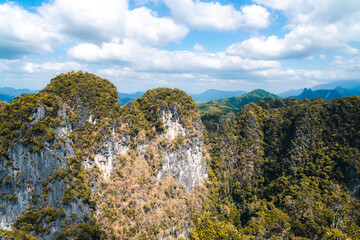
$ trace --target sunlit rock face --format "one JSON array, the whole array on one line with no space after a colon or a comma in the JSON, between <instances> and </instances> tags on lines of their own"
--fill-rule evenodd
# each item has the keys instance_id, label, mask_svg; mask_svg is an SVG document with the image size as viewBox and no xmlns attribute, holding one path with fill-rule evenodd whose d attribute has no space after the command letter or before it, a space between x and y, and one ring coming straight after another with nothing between
<instances>
[{"instance_id":1,"label":"sunlit rock face","mask_svg":"<svg viewBox=\"0 0 360 240\"><path fill-rule=\"evenodd\" d=\"M163 154L164 158L162 168L157 175L158 181L167 175L165 174L170 174L178 180L180 184L186 185L188 191L191 191L197 182L203 182L207 177L206 163L203 156L204 140L203 136L201 134L201 124L197 124L196 128L197 128L199 135L191 136L187 136L188 131L185 127L180 117L177 106L173 105L172 109L163 112L162 117L166 131L164 135L167 140L174 140L177 138L186 140L186 144L179 144L178 149L173 150L169 149L165 149Z\"/></svg>"}]
</instances>

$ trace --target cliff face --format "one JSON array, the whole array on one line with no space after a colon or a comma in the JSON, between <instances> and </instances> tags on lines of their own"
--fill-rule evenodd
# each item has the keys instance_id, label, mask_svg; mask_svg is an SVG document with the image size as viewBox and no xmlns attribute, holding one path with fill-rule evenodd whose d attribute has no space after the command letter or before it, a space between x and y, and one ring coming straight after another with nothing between
<instances>
[{"instance_id":1,"label":"cliff face","mask_svg":"<svg viewBox=\"0 0 360 240\"><path fill-rule=\"evenodd\" d=\"M188 97L178 90L158 89L147 92L144 97L133 103L128 103L122 110L121 124L114 124L111 128L109 137L104 142L100 150L94 154L93 161L100 169L94 196L98 203L96 217L102 220L108 235L120 239L157 238L161 239L187 237L193 226L192 217L199 213L205 195L202 183L207 177L206 159L203 154L205 150L201 122L198 112L192 101L189 106L182 103L189 101ZM102 159L99 166L98 159Z\"/></svg>"},{"instance_id":2,"label":"cliff face","mask_svg":"<svg viewBox=\"0 0 360 240\"><path fill-rule=\"evenodd\" d=\"M43 148L39 151L30 151L28 146L19 141L9 148L8 155L1 162L0 178L2 179L2 183L0 187L1 195L0 205L2 206L0 218L2 230L22 229L26 227L31 231L35 232L37 237L45 239L54 239L67 228L66 222L73 224L79 224L85 216L91 215L89 204L79 199L74 199L70 202L65 201L64 195L70 187L71 176L64 176L65 173L71 174L69 160L76 157L76 152L72 145L72 141L69 135L72 131L72 127L67 116L65 104L63 105L57 116L61 124L58 127L52 128L54 135L52 139L44 142ZM31 111L29 126L36 126L44 120L46 115L46 111L44 106L40 105Z\"/></svg>"},{"instance_id":3,"label":"cliff face","mask_svg":"<svg viewBox=\"0 0 360 240\"><path fill-rule=\"evenodd\" d=\"M189 134L182 121L176 105L173 105L170 110L163 110L161 119L164 122L165 132L164 136L166 141L176 141L175 149L162 148L164 158L161 170L157 173L157 180L159 181L169 174L176 178L179 183L185 185L190 192L198 182L203 182L207 177L206 163L203 156L204 140L202 135L188 136ZM202 132L200 120L198 118L194 129L200 133Z\"/></svg>"},{"instance_id":4,"label":"cliff face","mask_svg":"<svg viewBox=\"0 0 360 240\"><path fill-rule=\"evenodd\" d=\"M105 236L120 239L161 238L187 236L193 226L192 216L198 212L204 197L202 183L207 177L206 160L203 154L204 148L204 140L200 118L196 106L186 94L177 90L163 89L150 91L144 95L157 100L153 103L141 100L126 105L122 110L117 105L117 99L112 99L113 91L106 88L113 88L107 81L86 73L67 73L54 78L48 87L36 96L28 95L14 104L23 105L32 99L32 104L26 104L26 111L21 111L24 120L17 125L5 126L11 119L11 109L17 106L7 105L2 110L3 129L12 127L14 132L2 130L1 140L3 139L0 175L0 207L1 235L6 238L14 238L22 236L26 238L34 237L45 239L80 237L97 239ZM96 223L101 221L102 228ZM53 96L49 100L48 93ZM96 92L92 87L97 86Z\"/></svg>"}]
</instances>

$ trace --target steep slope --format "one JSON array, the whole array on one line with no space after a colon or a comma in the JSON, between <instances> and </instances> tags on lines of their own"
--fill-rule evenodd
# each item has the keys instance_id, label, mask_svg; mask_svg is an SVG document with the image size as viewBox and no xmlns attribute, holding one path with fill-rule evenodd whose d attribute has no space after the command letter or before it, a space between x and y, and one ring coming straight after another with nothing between
<instances>
[{"instance_id":1,"label":"steep slope","mask_svg":"<svg viewBox=\"0 0 360 240\"><path fill-rule=\"evenodd\" d=\"M273 94L268 92L264 90L258 89L256 89L240 97L235 97L224 99L216 100L198 104L201 113L220 114L225 114L231 111L235 113L239 111L242 106L251 102L257 102L255 101L261 100L268 97L271 98L281 98Z\"/></svg>"},{"instance_id":2,"label":"steep slope","mask_svg":"<svg viewBox=\"0 0 360 240\"><path fill-rule=\"evenodd\" d=\"M210 195L203 216L197 223L194 234L199 239L214 239L225 236L229 239L243 239L245 235L257 239L360 239L359 202L360 148L360 97L349 97L330 101L318 99L314 101L293 99L274 100L268 99L246 105L240 111L237 116L229 115L220 119L219 130L209 132L207 139L211 157L209 177L210 181L209 189ZM214 229L227 228L228 232L214 231L205 226L210 226Z\"/></svg>"},{"instance_id":3,"label":"steep slope","mask_svg":"<svg viewBox=\"0 0 360 240\"><path fill-rule=\"evenodd\" d=\"M149 91L141 98L121 109L118 105L117 92L113 84L92 74L79 72L58 75L41 93L22 96L11 104L0 103L0 156L1 162L0 177L1 181L0 216L1 226L0 235L7 239L29 239L33 237L41 239L89 239L114 238L118 239L161 238L187 236L194 225L192 220L199 210L205 196L201 183L207 178L206 159L204 153L204 139L198 109L190 97L180 90L160 89Z\"/></svg>"},{"instance_id":4,"label":"steep slope","mask_svg":"<svg viewBox=\"0 0 360 240\"><path fill-rule=\"evenodd\" d=\"M112 176L100 182L98 189L99 193L97 197L101 203L98 208L104 213L99 216L108 231L108 235L120 239L149 239L188 236L189 232L193 226L192 219L194 215L199 213L201 204L204 197L203 190L200 183L206 179L207 173L205 158L203 154L204 144L199 113L193 101L183 91L161 88L146 92L143 97L125 105L121 112L120 122L123 123L115 130L114 139L119 138L117 142L121 143L119 147L104 148L102 151L108 152L108 149L120 149L119 154L113 161ZM117 131L123 133L118 136ZM97 155L93 158L96 162Z\"/></svg>"}]
</instances>

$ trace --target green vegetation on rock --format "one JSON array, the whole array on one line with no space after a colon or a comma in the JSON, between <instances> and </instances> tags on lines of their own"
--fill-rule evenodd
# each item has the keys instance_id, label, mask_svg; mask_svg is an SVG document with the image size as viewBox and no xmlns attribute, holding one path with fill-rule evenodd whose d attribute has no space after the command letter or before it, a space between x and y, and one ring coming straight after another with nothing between
<instances>
[{"instance_id":1,"label":"green vegetation on rock","mask_svg":"<svg viewBox=\"0 0 360 240\"><path fill-rule=\"evenodd\" d=\"M40 92L42 92L55 95L61 98L63 102L67 104L76 111L76 110L83 109L89 112L87 114L94 114L95 119L100 116L108 115L118 110L118 102L117 91L113 83L107 80L86 72L85 73L81 72L71 72L59 75L52 79L49 85Z\"/></svg>"},{"instance_id":2,"label":"green vegetation on rock","mask_svg":"<svg viewBox=\"0 0 360 240\"><path fill-rule=\"evenodd\" d=\"M0 230L0 235L6 239L38 239L53 237L60 239L151 239L182 237L184 231L190 231L188 238L195 240L206 239L360 239L360 97L343 98L330 101L319 99L303 101L291 98L283 99L262 90L256 90L241 97L229 98L196 105L186 93L177 89L160 88L147 91L142 97L122 107L118 106L117 91L113 84L90 73L71 72L55 77L47 87L39 93L17 97L11 104L0 102L0 160L2 164L0 191L0 214L28 201L27 205L13 222L11 231ZM190 191L178 182L179 171L162 176L158 174L166 164L170 165L185 158L187 154L203 157L208 166L208 178L205 184L199 184ZM43 172L37 161L46 157L49 172ZM21 154L15 155L12 149L19 146ZM173 135L176 127L182 133ZM21 160L26 164L19 164L13 159ZM173 124L174 129L170 133L169 124Z\"/></svg>"},{"instance_id":3,"label":"green vegetation on rock","mask_svg":"<svg viewBox=\"0 0 360 240\"><path fill-rule=\"evenodd\" d=\"M206 205L206 212L212 213L208 217L219 224L232 225L240 233L255 239L360 239L359 208L360 204L358 192L360 167L360 97L351 97L329 101L320 99L303 101L296 99L273 100L267 99L244 106L236 117L222 117L219 121L219 130L209 132L207 139L211 157L208 187L210 194L210 200ZM203 235L210 230L200 222L195 229Z\"/></svg>"}]
</instances>

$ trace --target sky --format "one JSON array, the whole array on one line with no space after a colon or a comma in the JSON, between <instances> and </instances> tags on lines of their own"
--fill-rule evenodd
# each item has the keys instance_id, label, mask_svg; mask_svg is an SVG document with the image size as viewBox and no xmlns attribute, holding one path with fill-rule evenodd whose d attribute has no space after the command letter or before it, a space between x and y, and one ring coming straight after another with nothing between
<instances>
[{"instance_id":1,"label":"sky","mask_svg":"<svg viewBox=\"0 0 360 240\"><path fill-rule=\"evenodd\" d=\"M34 90L43 88L59 73L71 71L87 71L112 81L120 92L135 92L160 87L178 88L191 93L198 93L209 89L249 91L258 88L278 93L291 89L299 89L338 80L360 80L360 0L223 0L219 1L197 0L53 0L49 1L33 0L6 1L0 0L0 87L28 88Z\"/></svg>"}]
</instances>

